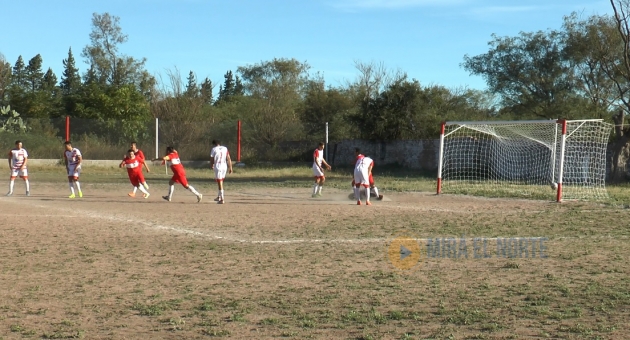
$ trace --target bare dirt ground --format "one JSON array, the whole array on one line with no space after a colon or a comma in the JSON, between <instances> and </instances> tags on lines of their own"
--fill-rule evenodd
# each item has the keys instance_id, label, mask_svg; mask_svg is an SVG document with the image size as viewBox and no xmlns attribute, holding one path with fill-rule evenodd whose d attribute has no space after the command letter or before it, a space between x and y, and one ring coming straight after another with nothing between
<instances>
[{"instance_id":1,"label":"bare dirt ground","mask_svg":"<svg viewBox=\"0 0 630 340\"><path fill-rule=\"evenodd\" d=\"M205 200L198 205L193 194L177 186L172 203L161 199L167 186L153 183L149 200L127 197L128 184L84 184L84 198L69 200L65 183L34 184L31 197L24 197L19 182L13 197L0 197L1 243L0 339L44 338L127 339L285 338L348 339L438 339L587 338L620 339L630 335L629 230L619 222L628 218L628 210L585 203L558 204L538 201L485 199L459 196L438 196L428 193L385 193L386 199L369 206L356 206L345 190L325 189L322 198L310 199L310 188L240 188L226 191L227 205L213 203L215 187L201 187ZM545 258L499 258L495 252L496 239L504 237L546 237ZM419 263L411 270L396 269L386 250L398 234L417 237L421 251ZM427 239L444 238L467 239L467 258L430 258L426 251ZM479 259L473 256L472 238L488 238L492 257Z\"/></svg>"}]
</instances>

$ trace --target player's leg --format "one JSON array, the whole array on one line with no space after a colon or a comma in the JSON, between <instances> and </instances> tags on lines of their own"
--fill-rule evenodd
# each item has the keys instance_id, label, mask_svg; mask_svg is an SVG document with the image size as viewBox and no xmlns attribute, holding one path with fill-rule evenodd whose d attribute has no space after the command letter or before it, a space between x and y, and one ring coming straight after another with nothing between
<instances>
[{"instance_id":1,"label":"player's leg","mask_svg":"<svg viewBox=\"0 0 630 340\"><path fill-rule=\"evenodd\" d=\"M176 182L176 175L175 173L169 182L169 188L168 195L166 196L162 196L162 198L168 201L171 201L172 199L173 194L174 190L174 185Z\"/></svg>"},{"instance_id":2,"label":"player's leg","mask_svg":"<svg viewBox=\"0 0 630 340\"><path fill-rule=\"evenodd\" d=\"M148 191L145 189L143 185L142 185L138 182L136 187L133 188L138 188L143 194L143 198L147 199L150 195Z\"/></svg>"},{"instance_id":3,"label":"player's leg","mask_svg":"<svg viewBox=\"0 0 630 340\"><path fill-rule=\"evenodd\" d=\"M321 196L321 193L323 186L325 182L325 176L322 176L320 179L316 195L319 196Z\"/></svg>"},{"instance_id":4,"label":"player's leg","mask_svg":"<svg viewBox=\"0 0 630 340\"><path fill-rule=\"evenodd\" d=\"M29 182L27 169L24 169L20 171L20 177L24 180L26 192L26 196L30 196L30 182Z\"/></svg>"},{"instance_id":5,"label":"player's leg","mask_svg":"<svg viewBox=\"0 0 630 340\"><path fill-rule=\"evenodd\" d=\"M366 205L371 205L370 198L370 191L369 184L368 184L364 185L364 186L366 193Z\"/></svg>"},{"instance_id":6,"label":"player's leg","mask_svg":"<svg viewBox=\"0 0 630 340\"><path fill-rule=\"evenodd\" d=\"M179 177L180 182L183 187L188 190L192 193L197 196L197 201L198 203L201 202L203 195L200 193L192 186L187 182L187 179L184 174L181 174Z\"/></svg>"},{"instance_id":7,"label":"player's leg","mask_svg":"<svg viewBox=\"0 0 630 340\"><path fill-rule=\"evenodd\" d=\"M138 174L139 183L141 183L143 187L147 190L149 189L149 188L148 184L147 184L143 174L141 170L142 170L140 167L140 172ZM134 192L135 194L135 190L134 188Z\"/></svg>"},{"instance_id":8,"label":"player's leg","mask_svg":"<svg viewBox=\"0 0 630 340\"><path fill-rule=\"evenodd\" d=\"M324 175L324 174L321 169L314 164L313 165L313 172L315 180L315 182L313 188L312 197L316 197L319 190L320 183L321 179Z\"/></svg>"},{"instance_id":9,"label":"player's leg","mask_svg":"<svg viewBox=\"0 0 630 340\"><path fill-rule=\"evenodd\" d=\"M17 178L18 172L12 169L11 171L9 187L9 190L6 196L10 196L14 193L13 192L15 181L16 176Z\"/></svg>"},{"instance_id":10,"label":"player's leg","mask_svg":"<svg viewBox=\"0 0 630 340\"><path fill-rule=\"evenodd\" d=\"M80 183L79 180L81 169L81 167L76 167L74 170L73 176L73 180L75 187L76 185L77 192L79 197L83 197L83 196Z\"/></svg>"}]
</instances>

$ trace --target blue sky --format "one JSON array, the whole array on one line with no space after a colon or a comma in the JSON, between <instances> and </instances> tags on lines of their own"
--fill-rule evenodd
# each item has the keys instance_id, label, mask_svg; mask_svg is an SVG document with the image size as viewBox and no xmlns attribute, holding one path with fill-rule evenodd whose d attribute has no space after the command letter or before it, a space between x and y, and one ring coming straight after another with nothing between
<instances>
[{"instance_id":1,"label":"blue sky","mask_svg":"<svg viewBox=\"0 0 630 340\"><path fill-rule=\"evenodd\" d=\"M473 56L487 52L492 33L501 36L515 36L519 33L561 28L563 17L575 11L583 16L613 14L609 0L538 0L520 1L498 0L149 0L1 0L3 32L0 36L0 52L12 66L20 54L26 62L39 53L44 60L44 71L50 66L60 79L63 69L62 62L71 46L81 73L88 69L80 53L89 42L92 13L107 13L119 17L123 32L128 35L128 41L120 47L121 53L138 58L147 58L146 69L151 73L166 80L166 73L178 70L184 78L193 70L199 81L208 76L216 86L215 95L226 71L276 58L294 58L310 65L312 73L320 72L330 86L341 86L357 78L355 61L366 63L382 63L391 71L401 70L424 85L441 85L451 88L487 88L482 77L471 76L460 66L466 54Z\"/></svg>"}]
</instances>

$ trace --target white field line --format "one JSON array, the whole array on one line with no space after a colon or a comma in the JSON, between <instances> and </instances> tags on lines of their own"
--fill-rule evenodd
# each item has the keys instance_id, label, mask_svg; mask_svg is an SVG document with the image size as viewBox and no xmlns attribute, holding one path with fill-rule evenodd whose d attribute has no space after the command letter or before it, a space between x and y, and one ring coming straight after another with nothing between
<instances>
[{"instance_id":1,"label":"white field line","mask_svg":"<svg viewBox=\"0 0 630 340\"><path fill-rule=\"evenodd\" d=\"M426 243L430 240L441 239L453 239L459 241L463 239L467 242L472 242L476 239L495 241L501 239L517 239L521 238L538 239L543 239L547 241L562 240L603 239L628 239L628 236L607 236L561 237L556 237L550 238L542 236L524 237L452 237L418 238L410 234L403 233L389 238L340 239L297 239L275 240L259 240L245 239L211 233L202 232L183 228L176 226L155 223L143 220L129 218L116 216L83 209L69 209L55 206L51 206L31 203L27 200L21 200L17 201L5 200L8 202L22 205L27 204L33 207L54 210L64 213L71 213L76 214L80 212L79 216L116 222L122 222L143 225L148 229L159 230L196 237L208 239L221 240L235 243L258 244L270 244L285 245L294 244L367 244L378 243L385 244L390 242L397 237L410 238L416 241ZM40 216L63 217L68 217L72 215L51 215L39 215ZM25 217L38 215L19 215Z\"/></svg>"}]
</instances>

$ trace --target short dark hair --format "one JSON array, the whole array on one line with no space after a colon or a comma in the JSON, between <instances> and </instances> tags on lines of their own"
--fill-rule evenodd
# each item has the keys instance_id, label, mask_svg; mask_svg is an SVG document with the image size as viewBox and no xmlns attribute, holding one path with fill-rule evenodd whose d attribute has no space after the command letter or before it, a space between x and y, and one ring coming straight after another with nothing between
<instances>
[{"instance_id":1,"label":"short dark hair","mask_svg":"<svg viewBox=\"0 0 630 340\"><path fill-rule=\"evenodd\" d=\"M130 149L126 152L128 153L135 152L131 149Z\"/></svg>"},{"instance_id":2,"label":"short dark hair","mask_svg":"<svg viewBox=\"0 0 630 340\"><path fill-rule=\"evenodd\" d=\"M174 151L174 147L170 146L169 145L166 149L167 154L168 153L172 153Z\"/></svg>"},{"instance_id":3,"label":"short dark hair","mask_svg":"<svg viewBox=\"0 0 630 340\"><path fill-rule=\"evenodd\" d=\"M320 142L319 141L318 146L325 146L325 143L324 142Z\"/></svg>"},{"instance_id":4,"label":"short dark hair","mask_svg":"<svg viewBox=\"0 0 630 340\"><path fill-rule=\"evenodd\" d=\"M69 140L65 142L64 145L71 145L72 144L71 141L69 141Z\"/></svg>"},{"instance_id":5,"label":"short dark hair","mask_svg":"<svg viewBox=\"0 0 630 340\"><path fill-rule=\"evenodd\" d=\"M361 153L361 149L357 147L356 149L355 147L355 152L357 153Z\"/></svg>"},{"instance_id":6,"label":"short dark hair","mask_svg":"<svg viewBox=\"0 0 630 340\"><path fill-rule=\"evenodd\" d=\"M135 141L133 141L129 144L136 145L137 147L137 142Z\"/></svg>"},{"instance_id":7,"label":"short dark hair","mask_svg":"<svg viewBox=\"0 0 630 340\"><path fill-rule=\"evenodd\" d=\"M216 146L219 145L220 145L220 140L216 139L212 141L212 145Z\"/></svg>"},{"instance_id":8,"label":"short dark hair","mask_svg":"<svg viewBox=\"0 0 630 340\"><path fill-rule=\"evenodd\" d=\"M20 141L22 140L16 140L15 143L16 145L23 142Z\"/></svg>"}]
</instances>

